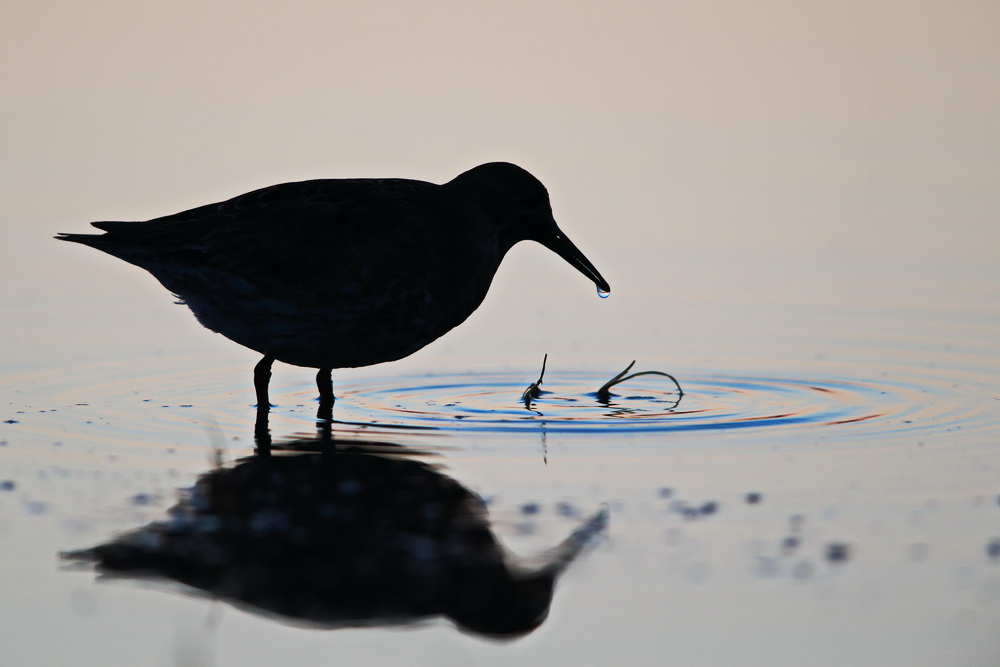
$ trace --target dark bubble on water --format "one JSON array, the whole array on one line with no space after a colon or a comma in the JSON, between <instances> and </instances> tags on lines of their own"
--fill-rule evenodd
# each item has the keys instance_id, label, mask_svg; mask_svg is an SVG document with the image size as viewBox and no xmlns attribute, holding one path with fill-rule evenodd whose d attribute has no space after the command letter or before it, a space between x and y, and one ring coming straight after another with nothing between
<instances>
[{"instance_id":1,"label":"dark bubble on water","mask_svg":"<svg viewBox=\"0 0 1000 667\"><path fill-rule=\"evenodd\" d=\"M799 547L800 543L799 538L795 536L786 536L782 541L782 549L785 553L789 553L793 551Z\"/></svg>"},{"instance_id":2,"label":"dark bubble on water","mask_svg":"<svg viewBox=\"0 0 1000 667\"><path fill-rule=\"evenodd\" d=\"M580 515L580 511L571 502L562 501L556 504L556 512L559 516L569 518L575 518Z\"/></svg>"},{"instance_id":3,"label":"dark bubble on water","mask_svg":"<svg viewBox=\"0 0 1000 667\"><path fill-rule=\"evenodd\" d=\"M833 563L839 563L846 562L850 556L850 545L845 543L835 542L827 545L826 552L826 559Z\"/></svg>"},{"instance_id":4,"label":"dark bubble on water","mask_svg":"<svg viewBox=\"0 0 1000 667\"><path fill-rule=\"evenodd\" d=\"M715 514L719 508L719 504L715 501L707 501L699 505L691 504L683 500L677 499L670 502L670 510L679 514L686 520L694 520Z\"/></svg>"},{"instance_id":5,"label":"dark bubble on water","mask_svg":"<svg viewBox=\"0 0 1000 667\"><path fill-rule=\"evenodd\" d=\"M522 505L520 509L521 513L526 516L533 516L539 514L540 510L540 505L534 502L530 502Z\"/></svg>"},{"instance_id":6,"label":"dark bubble on water","mask_svg":"<svg viewBox=\"0 0 1000 667\"><path fill-rule=\"evenodd\" d=\"M995 538L987 544L986 549L987 554L990 559L995 561L1000 560L1000 538Z\"/></svg>"},{"instance_id":7,"label":"dark bubble on water","mask_svg":"<svg viewBox=\"0 0 1000 667\"><path fill-rule=\"evenodd\" d=\"M143 506L148 505L152 503L153 499L152 495L145 493L138 493L132 496L131 501L132 505Z\"/></svg>"},{"instance_id":8,"label":"dark bubble on water","mask_svg":"<svg viewBox=\"0 0 1000 667\"><path fill-rule=\"evenodd\" d=\"M761 493L755 492L751 492L746 494L745 499L746 504L757 504L761 501L762 497Z\"/></svg>"},{"instance_id":9,"label":"dark bubble on water","mask_svg":"<svg viewBox=\"0 0 1000 667\"><path fill-rule=\"evenodd\" d=\"M5 480L0 483L0 490L5 491L13 491L16 487L16 483L12 480Z\"/></svg>"}]
</instances>

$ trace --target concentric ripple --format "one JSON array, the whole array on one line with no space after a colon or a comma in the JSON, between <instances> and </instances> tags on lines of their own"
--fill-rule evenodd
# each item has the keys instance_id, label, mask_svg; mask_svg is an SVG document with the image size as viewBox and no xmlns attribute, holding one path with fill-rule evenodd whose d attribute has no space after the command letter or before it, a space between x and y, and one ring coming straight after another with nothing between
<instances>
[{"instance_id":1,"label":"concentric ripple","mask_svg":"<svg viewBox=\"0 0 1000 667\"><path fill-rule=\"evenodd\" d=\"M833 375L816 368L778 374L671 369L683 387L683 396L667 377L642 375L615 386L603 401L596 392L609 378L605 373L549 369L538 396L525 402L521 396L537 375L533 371L475 372L397 376L388 374L334 382L337 398L333 415L341 429L376 428L498 433L557 432L588 434L628 434L750 429L809 430L814 438L833 428L839 435L908 436L930 431L973 430L1000 427L1000 401L992 375L977 366L884 366L875 374L870 364L858 364ZM100 363L78 369L75 383L66 383L63 371L29 373L8 377L10 398L4 418L9 434L32 432L59 440L70 434L103 442L113 440L123 443L202 442L207 425L237 436L253 423L252 394L247 369L218 363L213 357L167 359L140 376L134 363L123 361ZM317 392L307 372L299 382L272 386L272 420L313 421Z\"/></svg>"},{"instance_id":2,"label":"concentric ripple","mask_svg":"<svg viewBox=\"0 0 1000 667\"><path fill-rule=\"evenodd\" d=\"M614 388L607 400L600 400L595 390L607 379L589 373L571 372L545 379L538 398L520 400L529 380L522 373L427 375L369 380L350 385L339 385L334 415L337 421L390 426L470 431L513 432L539 430L580 433L687 431L786 427L844 427L863 423L867 434L927 428L971 428L986 418L987 410L976 408L967 397L959 398L953 385L857 380L724 375L700 375L682 378L683 396L669 379L653 376L637 378ZM303 388L303 398L312 390Z\"/></svg>"}]
</instances>

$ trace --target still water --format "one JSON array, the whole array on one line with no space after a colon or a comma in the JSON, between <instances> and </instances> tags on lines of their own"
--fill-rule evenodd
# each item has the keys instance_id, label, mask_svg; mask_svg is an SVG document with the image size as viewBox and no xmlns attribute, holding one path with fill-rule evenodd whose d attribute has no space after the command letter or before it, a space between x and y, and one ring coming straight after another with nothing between
<instances>
[{"instance_id":1,"label":"still water","mask_svg":"<svg viewBox=\"0 0 1000 667\"><path fill-rule=\"evenodd\" d=\"M848 271L787 258L758 267L743 291L713 288L713 277L691 263L687 275L705 275L684 289L640 283L600 301L574 280L547 284L528 259L500 270L497 293L466 325L422 353L396 364L335 373L336 402L331 433L317 433L315 391L310 370L278 367L272 387L271 459L255 457L251 354L201 329L152 284L115 288L132 267L80 273L75 285L57 285L37 276L34 298L19 304L20 335L8 333L0 430L0 515L3 664L399 664L988 665L1000 657L1000 346L1000 321L990 269L863 266ZM256 517L258 532L290 520L300 532L273 532L309 547L261 565L259 537L220 530L235 515ZM413 565L386 564L364 549L377 532L382 541L405 534L406 554L439 554L449 576L417 578ZM115 540L145 552L126 577L97 576L82 556L58 556ZM476 611L432 598L459 580L476 582L489 609ZM424 533L394 521L414 507L453 518L444 533ZM337 600L298 597L305 557ZM210 567L183 559L168 566L148 554L173 548L176 554L230 554ZM596 393L635 358L635 371L668 371L684 390L662 375L643 375ZM379 491L391 485L435 490L428 505ZM317 517L314 506L355 518L335 525L350 540L328 540L332 519ZM333 586L345 572L363 572L381 588ZM247 570L273 586L264 592L233 583ZM543 353L549 357L537 397L522 394L538 376ZM302 489L326 489L323 503L304 502ZM493 564L471 573L471 561Z\"/></svg>"}]
</instances>

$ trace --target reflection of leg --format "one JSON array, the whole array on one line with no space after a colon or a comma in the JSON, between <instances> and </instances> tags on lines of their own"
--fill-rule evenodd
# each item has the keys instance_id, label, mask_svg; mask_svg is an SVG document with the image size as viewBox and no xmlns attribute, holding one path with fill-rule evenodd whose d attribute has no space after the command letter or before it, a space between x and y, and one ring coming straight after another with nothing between
<instances>
[{"instance_id":1,"label":"reflection of leg","mask_svg":"<svg viewBox=\"0 0 1000 667\"><path fill-rule=\"evenodd\" d=\"M266 456L270 454L271 446L271 438L269 428L269 411L266 403L257 406L254 436L256 451L259 456Z\"/></svg>"},{"instance_id":2,"label":"reflection of leg","mask_svg":"<svg viewBox=\"0 0 1000 667\"><path fill-rule=\"evenodd\" d=\"M325 427L328 431L333 420L332 412L333 404L325 405L321 404L318 406L316 418L321 433Z\"/></svg>"},{"instance_id":3,"label":"reflection of leg","mask_svg":"<svg viewBox=\"0 0 1000 667\"><path fill-rule=\"evenodd\" d=\"M254 436L258 455L266 456L270 454L270 446L271 442L268 421L270 405L268 394L268 387L271 374L271 367L276 358L266 354L254 368L254 381L257 403L256 419Z\"/></svg>"},{"instance_id":4,"label":"reflection of leg","mask_svg":"<svg viewBox=\"0 0 1000 667\"><path fill-rule=\"evenodd\" d=\"M323 452L333 453L336 449L333 443L332 430L332 408L326 408L320 407L317 413L317 432L316 441L319 446L319 450Z\"/></svg>"},{"instance_id":5,"label":"reflection of leg","mask_svg":"<svg viewBox=\"0 0 1000 667\"><path fill-rule=\"evenodd\" d=\"M319 402L321 408L332 408L335 400L332 385L332 369L327 368L319 370L316 376L316 380L319 393Z\"/></svg>"},{"instance_id":6,"label":"reflection of leg","mask_svg":"<svg viewBox=\"0 0 1000 667\"><path fill-rule=\"evenodd\" d=\"M268 395L268 387L271 376L271 367L276 358L266 354L255 367L254 372L254 383L258 410L267 410L270 406Z\"/></svg>"}]
</instances>

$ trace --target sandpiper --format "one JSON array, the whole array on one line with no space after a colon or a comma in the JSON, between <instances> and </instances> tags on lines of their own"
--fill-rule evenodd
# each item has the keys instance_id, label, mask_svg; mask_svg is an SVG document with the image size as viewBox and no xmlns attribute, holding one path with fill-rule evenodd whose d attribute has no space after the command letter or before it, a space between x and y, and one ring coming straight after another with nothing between
<instances>
[{"instance_id":1,"label":"sandpiper","mask_svg":"<svg viewBox=\"0 0 1000 667\"><path fill-rule=\"evenodd\" d=\"M407 357L463 322L482 303L504 255L518 242L531 239L549 248L593 281L604 296L611 290L608 283L554 222L547 190L535 177L514 164L496 162L480 165L441 185L411 179L325 179L273 185L221 202L146 221L116 221L91 223L105 234L60 234L55 238L88 245L143 268L188 306L203 326L264 355L255 368L254 378L258 407L269 406L267 389L274 360L316 369L321 406L333 404L331 369L366 366Z\"/></svg>"}]
</instances>

